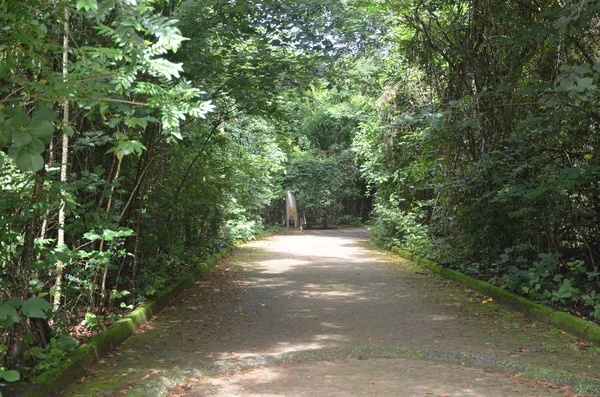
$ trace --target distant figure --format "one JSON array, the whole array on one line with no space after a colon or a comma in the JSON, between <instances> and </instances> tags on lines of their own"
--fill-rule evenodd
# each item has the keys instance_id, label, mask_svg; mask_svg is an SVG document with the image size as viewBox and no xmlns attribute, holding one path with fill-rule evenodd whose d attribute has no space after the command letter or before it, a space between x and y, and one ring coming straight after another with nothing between
<instances>
[{"instance_id":1,"label":"distant figure","mask_svg":"<svg viewBox=\"0 0 600 397\"><path fill-rule=\"evenodd\" d=\"M289 189L286 193L286 229L291 227L296 228L298 225L298 219L297 210L296 199L293 193Z\"/></svg>"}]
</instances>

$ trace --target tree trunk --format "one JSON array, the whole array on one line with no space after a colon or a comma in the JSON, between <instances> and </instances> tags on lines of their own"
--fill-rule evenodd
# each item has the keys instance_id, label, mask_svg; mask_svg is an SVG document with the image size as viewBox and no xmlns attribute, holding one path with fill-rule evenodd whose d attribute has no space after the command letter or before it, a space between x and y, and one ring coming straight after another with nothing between
<instances>
[{"instance_id":1,"label":"tree trunk","mask_svg":"<svg viewBox=\"0 0 600 397\"><path fill-rule=\"evenodd\" d=\"M18 277L15 278L19 284L15 286L16 296L24 302L29 298L29 284L31 276L30 264L35 260L35 251L36 225L38 221L37 214L33 208L31 217L26 223L24 229L24 235L23 248L18 263ZM8 353L8 364L11 369L20 370L24 361L23 353L25 346L24 336L28 331L28 321L22 321L15 324L14 329L9 330ZM42 184L36 176L31 200L32 206L38 200Z\"/></svg>"},{"instance_id":2,"label":"tree trunk","mask_svg":"<svg viewBox=\"0 0 600 397\"><path fill-rule=\"evenodd\" d=\"M111 192L107 204L106 213L110 215L115 187L114 185L120 175L121 166L122 162L122 158L118 156L117 168L114 176L112 180ZM101 284L101 299L103 300L107 298L106 289L106 285L107 277L108 273L109 263L106 263L103 270ZM98 252L103 252L105 240L101 240Z\"/></svg>"},{"instance_id":3,"label":"tree trunk","mask_svg":"<svg viewBox=\"0 0 600 397\"><path fill-rule=\"evenodd\" d=\"M69 138L65 130L69 123L70 112L68 99L63 100L63 130L61 144L61 157L60 178L61 186L67 183L67 169L69 157L68 148L69 142ZM68 75L68 64L69 34L70 30L69 25L69 9L65 7L64 14L63 58L62 65L63 80L66 80ZM53 298L53 310L57 311L60 305L62 293L62 283L64 263L60 260L57 260L55 268L55 290ZM61 196L59 206L57 240L57 248L61 250L65 243L65 234L64 230L65 222L65 202L62 186L61 188Z\"/></svg>"}]
</instances>

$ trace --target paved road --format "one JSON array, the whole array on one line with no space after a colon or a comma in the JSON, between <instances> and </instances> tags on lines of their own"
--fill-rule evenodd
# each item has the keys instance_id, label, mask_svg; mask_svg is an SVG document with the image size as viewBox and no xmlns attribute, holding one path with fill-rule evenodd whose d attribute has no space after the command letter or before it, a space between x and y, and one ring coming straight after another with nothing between
<instances>
[{"instance_id":1,"label":"paved road","mask_svg":"<svg viewBox=\"0 0 600 397\"><path fill-rule=\"evenodd\" d=\"M367 231L362 228L323 231L295 231L248 243L237 249L203 280L183 294L88 376L65 392L65 396L257 396L548 396L600 395L600 350L569 335L528 320L467 289L370 246Z\"/></svg>"}]
</instances>

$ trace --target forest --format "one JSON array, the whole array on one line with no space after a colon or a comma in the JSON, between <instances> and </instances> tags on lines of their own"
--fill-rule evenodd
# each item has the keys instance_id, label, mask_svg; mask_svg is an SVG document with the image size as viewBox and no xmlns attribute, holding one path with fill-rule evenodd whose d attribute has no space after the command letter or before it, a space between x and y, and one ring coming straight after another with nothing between
<instances>
[{"instance_id":1,"label":"forest","mask_svg":"<svg viewBox=\"0 0 600 397\"><path fill-rule=\"evenodd\" d=\"M285 190L295 192L302 213L315 218L326 214L329 225L367 224L377 245L395 246L544 303L600 322L600 119L600 0L56 0L0 1L0 380L11 383L53 367L90 334L102 330L222 248L283 225Z\"/></svg>"}]
</instances>

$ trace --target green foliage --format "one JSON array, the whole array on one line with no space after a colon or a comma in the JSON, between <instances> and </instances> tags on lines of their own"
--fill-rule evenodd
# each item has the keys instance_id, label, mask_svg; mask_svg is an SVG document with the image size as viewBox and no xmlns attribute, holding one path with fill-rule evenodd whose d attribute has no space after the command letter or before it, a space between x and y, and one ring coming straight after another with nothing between
<instances>
[{"instance_id":1,"label":"green foliage","mask_svg":"<svg viewBox=\"0 0 600 397\"><path fill-rule=\"evenodd\" d=\"M442 263L499 283L538 300L576 309L581 313L597 316L598 256L600 252L599 194L598 85L597 33L593 28L597 10L595 2L579 2L560 5L542 0L534 9L515 1L454 2L413 0L388 7L391 24L388 39L385 86L377 103L379 118L363 122L352 146L361 165L361 172L378 198L374 213L374 234L381 240L421 254L428 252ZM413 233L427 242L420 248L403 237Z\"/></svg>"},{"instance_id":2,"label":"green foliage","mask_svg":"<svg viewBox=\"0 0 600 397\"><path fill-rule=\"evenodd\" d=\"M80 324L92 331L94 331L100 329L105 329L104 325L99 317L95 314L91 312L86 312L83 319Z\"/></svg>"},{"instance_id":3,"label":"green foliage","mask_svg":"<svg viewBox=\"0 0 600 397\"><path fill-rule=\"evenodd\" d=\"M33 114L31 118L21 109L17 107L5 107L0 110L0 130L4 137L0 136L0 142L10 142L12 136L12 143L8 152L11 157L15 160L17 166L24 171L39 171L43 166L43 159L42 154L45 150L47 145L52 141L54 129L53 123L56 118L56 113L46 107L39 108Z\"/></svg>"},{"instance_id":4,"label":"green foliage","mask_svg":"<svg viewBox=\"0 0 600 397\"><path fill-rule=\"evenodd\" d=\"M76 339L65 335L61 335L55 338L51 338L50 342L44 348L35 346L25 352L25 357L32 359L38 362L35 368L38 371L43 371L57 366L68 354L76 349L79 344Z\"/></svg>"},{"instance_id":5,"label":"green foliage","mask_svg":"<svg viewBox=\"0 0 600 397\"><path fill-rule=\"evenodd\" d=\"M25 301L21 307L21 311L24 316L31 318L48 318L51 309L51 305L45 299L37 297L33 297Z\"/></svg>"},{"instance_id":6,"label":"green foliage","mask_svg":"<svg viewBox=\"0 0 600 397\"><path fill-rule=\"evenodd\" d=\"M19 370L45 355L47 363L60 359L61 345L46 347L47 337L27 342L41 345L27 351L22 336L36 326L46 328L52 307L45 297L62 291L61 301L52 302L55 309L77 314L77 305L85 305L101 312L111 305L108 290L129 278L124 258L129 258L124 242L135 233L127 227L129 214L135 205L144 174L137 174L132 186L122 184L121 171L128 172L136 168L129 160L135 155L142 159L159 138L171 142L182 138L181 126L184 121L203 118L214 108L200 90L181 77L182 65L169 59L184 41L175 20L156 14L150 6L127 1L36 2L7 1L2 4L2 44L0 50L2 83L0 93L0 235L0 330L9 332L0 341L13 343L8 353L0 355L0 365ZM64 175L56 148L60 146L62 132L75 144L63 154L68 172ZM66 242L58 244L59 228L67 235ZM39 321L20 321L22 315ZM66 49L62 47L63 37L67 37ZM66 50L68 57L64 65L63 54ZM57 324L64 330L67 324Z\"/></svg>"},{"instance_id":7,"label":"green foliage","mask_svg":"<svg viewBox=\"0 0 600 397\"><path fill-rule=\"evenodd\" d=\"M404 212L399 211L400 204L397 197L392 197L385 201L378 198L373 210L373 216L372 229L373 235L377 240L381 241L388 247L396 246L427 258L434 259L431 240L428 235L428 226L422 221L426 219L426 211L419 207L414 208L412 211Z\"/></svg>"},{"instance_id":8,"label":"green foliage","mask_svg":"<svg viewBox=\"0 0 600 397\"><path fill-rule=\"evenodd\" d=\"M50 317L51 307L47 300L39 297L32 297L23 302L21 299L13 297L8 299L5 301L0 301L0 326L11 329L14 328L14 325L21 322L21 314L26 317L33 318L45 319Z\"/></svg>"},{"instance_id":9,"label":"green foliage","mask_svg":"<svg viewBox=\"0 0 600 397\"><path fill-rule=\"evenodd\" d=\"M339 179L339 172L333 163L332 159L316 157L309 152L299 152L292 159L287 169L285 185L288 189L295 193L299 204L299 211L305 211L315 216L319 216L323 214L334 215L340 211L339 204L336 198L335 193Z\"/></svg>"},{"instance_id":10,"label":"green foliage","mask_svg":"<svg viewBox=\"0 0 600 397\"><path fill-rule=\"evenodd\" d=\"M12 370L1 370L0 373L0 378L7 382L15 382L20 380L20 375L18 371Z\"/></svg>"}]
</instances>

